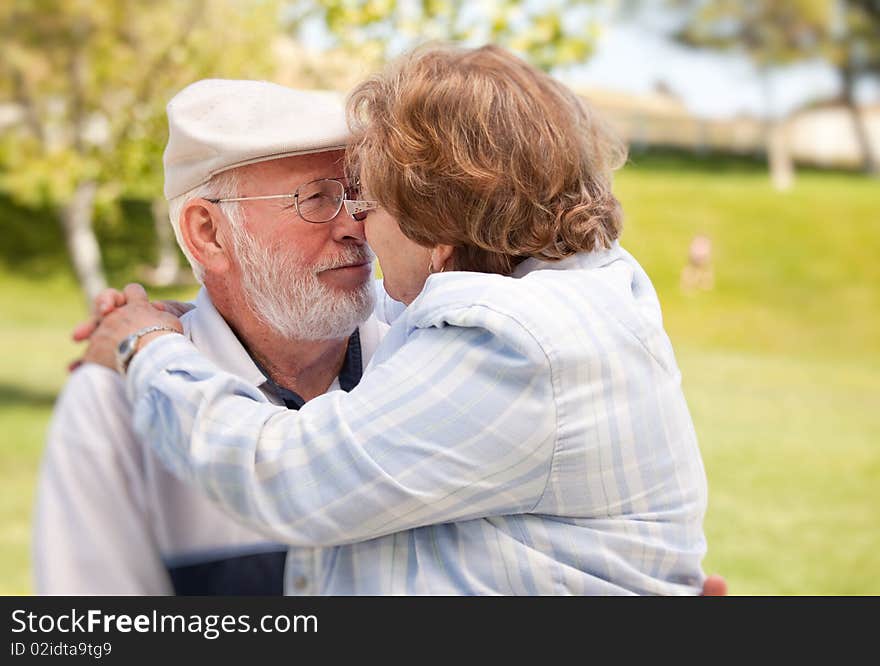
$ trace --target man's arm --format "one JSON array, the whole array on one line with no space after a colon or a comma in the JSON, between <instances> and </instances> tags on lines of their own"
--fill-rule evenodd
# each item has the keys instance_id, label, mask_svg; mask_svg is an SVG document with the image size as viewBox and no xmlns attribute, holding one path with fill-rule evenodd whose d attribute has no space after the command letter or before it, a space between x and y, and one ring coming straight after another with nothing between
<instances>
[{"instance_id":1,"label":"man's arm","mask_svg":"<svg viewBox=\"0 0 880 666\"><path fill-rule=\"evenodd\" d=\"M171 594L173 590L150 529L143 494L143 451L132 430L130 407L124 396L124 388L117 374L103 367L87 364L73 374L57 402L50 427L39 479L33 538L35 590L37 594Z\"/></svg>"},{"instance_id":2,"label":"man's arm","mask_svg":"<svg viewBox=\"0 0 880 666\"><path fill-rule=\"evenodd\" d=\"M728 592L728 589L726 581L723 577L717 574L711 574L704 580L703 587L702 596L727 596Z\"/></svg>"}]
</instances>

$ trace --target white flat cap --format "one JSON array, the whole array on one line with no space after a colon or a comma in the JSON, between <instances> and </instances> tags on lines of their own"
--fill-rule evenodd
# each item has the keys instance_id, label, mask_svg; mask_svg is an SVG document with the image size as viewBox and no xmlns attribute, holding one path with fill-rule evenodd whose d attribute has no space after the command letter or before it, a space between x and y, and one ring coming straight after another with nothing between
<instances>
[{"instance_id":1,"label":"white flat cap","mask_svg":"<svg viewBox=\"0 0 880 666\"><path fill-rule=\"evenodd\" d=\"M349 134L341 101L331 93L296 90L264 81L206 79L194 83L183 89L168 103L169 139L164 153L165 197L170 199L185 193L208 180L217 173L248 164L295 155L314 153L343 149L348 141Z\"/></svg>"}]
</instances>

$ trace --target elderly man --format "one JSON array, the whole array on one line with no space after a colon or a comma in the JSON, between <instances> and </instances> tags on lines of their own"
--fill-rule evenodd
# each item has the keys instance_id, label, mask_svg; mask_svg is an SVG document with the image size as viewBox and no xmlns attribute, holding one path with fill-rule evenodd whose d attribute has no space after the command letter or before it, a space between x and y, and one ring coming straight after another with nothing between
<instances>
[{"instance_id":1,"label":"elderly man","mask_svg":"<svg viewBox=\"0 0 880 666\"><path fill-rule=\"evenodd\" d=\"M215 363L258 387L269 401L293 409L331 389L352 389L386 328L370 315L373 307L372 256L365 243L362 223L347 213L344 202L353 199L341 165L348 133L342 107L322 94L296 91L265 82L208 80L186 87L168 105L170 135L164 157L165 193L178 242L202 285L194 309L184 317L185 334ZM39 482L34 538L35 591L47 594L309 594L322 566L321 549L289 549L242 525L168 473L134 433L120 375L106 368L87 363L73 373L55 408Z\"/></svg>"}]
</instances>

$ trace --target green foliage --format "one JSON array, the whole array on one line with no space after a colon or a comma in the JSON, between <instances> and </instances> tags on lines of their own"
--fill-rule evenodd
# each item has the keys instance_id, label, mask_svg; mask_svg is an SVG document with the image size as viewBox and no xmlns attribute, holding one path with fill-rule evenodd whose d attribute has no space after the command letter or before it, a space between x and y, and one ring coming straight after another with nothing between
<instances>
[{"instance_id":1,"label":"green foliage","mask_svg":"<svg viewBox=\"0 0 880 666\"><path fill-rule=\"evenodd\" d=\"M720 49L733 49L742 50L761 66L784 64L817 54L823 33L833 20L833 4L826 0L785 0L781 2L770 0L749 0L745 2L730 0L714 0L690 2L677 2L693 6L691 18L678 35L679 40L688 45Z\"/></svg>"},{"instance_id":2,"label":"green foliage","mask_svg":"<svg viewBox=\"0 0 880 666\"><path fill-rule=\"evenodd\" d=\"M429 41L450 41L474 45L489 43L504 45L526 57L537 66L547 69L583 62L590 56L596 40L597 23L581 11L588 3L575 0L558 0L540 3L525 3L514 0L484 3L467 2L459 0L310 0L296 3L289 14L292 30L296 31L309 19L317 19L328 28L337 44L376 62L381 62L415 45Z\"/></svg>"},{"instance_id":3,"label":"green foliage","mask_svg":"<svg viewBox=\"0 0 880 666\"><path fill-rule=\"evenodd\" d=\"M212 76L260 78L272 70L273 62L269 43L277 30L277 2L244 3L233 0L154 0L109 0L102 2L55 0L13 0L0 4L0 100L19 105L24 121L2 141L0 155L4 189L25 203L57 206L67 201L80 181L96 179L100 186L98 201L110 206L123 193L144 197L161 195L161 154L167 135L164 107L171 95L196 79Z\"/></svg>"},{"instance_id":4,"label":"green foliage","mask_svg":"<svg viewBox=\"0 0 880 666\"><path fill-rule=\"evenodd\" d=\"M827 33L824 51L827 58L839 68L848 68L857 73L880 77L880 5L874 0L841 0L835 22Z\"/></svg>"},{"instance_id":5,"label":"green foliage","mask_svg":"<svg viewBox=\"0 0 880 666\"><path fill-rule=\"evenodd\" d=\"M692 46L745 52L759 67L775 66L816 57L824 57L836 67L850 69L862 75L880 75L880 7L872 0L704 0L670 0L673 6L686 7L689 12L687 20L676 36L682 43Z\"/></svg>"},{"instance_id":6,"label":"green foliage","mask_svg":"<svg viewBox=\"0 0 880 666\"><path fill-rule=\"evenodd\" d=\"M8 271L31 279L62 280L73 279L62 230L55 220L56 211L47 205L29 208L0 190L0 217L3 221L3 233L0 237L0 271ZM155 231L149 201L124 197L112 205L100 208L95 215L94 228L101 250L103 262L110 284L118 285L133 281L144 281L143 269L156 263Z\"/></svg>"},{"instance_id":7,"label":"green foliage","mask_svg":"<svg viewBox=\"0 0 880 666\"><path fill-rule=\"evenodd\" d=\"M104 272L95 252L92 220L94 213L109 221L120 220L119 200L126 195L149 199L162 196L162 150L167 138L165 104L183 86L208 76L262 78L274 68L270 41L278 33L277 1L249 2L242 0L106 0L98 3L85 0L11 0L0 5L0 101L18 110L21 119L0 142L0 186L20 203L54 210L64 225L73 264L88 300L105 285Z\"/></svg>"},{"instance_id":8,"label":"green foliage","mask_svg":"<svg viewBox=\"0 0 880 666\"><path fill-rule=\"evenodd\" d=\"M200 78L271 78L276 68L272 41L281 34L281 0L38 0L10 0L0 5L0 104L11 103L20 113L20 121L0 138L0 187L23 206L64 213L70 238L87 236L92 213L108 224L122 219L119 203L123 197L160 198L162 153L167 137L165 104L180 88ZM308 18L319 18L353 58L377 64L393 49L427 39L497 41L519 50L545 69L587 58L596 34L593 22L576 20L569 29L561 17L579 3L563 0L544 6L512 2L477 4L454 0L314 0L286 5L287 26L301 26ZM83 247L81 243L73 262L87 295L102 286L102 268ZM94 198L78 196L79 206L70 205L75 193L90 193L95 183ZM315 76L329 78L331 73L321 70Z\"/></svg>"}]
</instances>

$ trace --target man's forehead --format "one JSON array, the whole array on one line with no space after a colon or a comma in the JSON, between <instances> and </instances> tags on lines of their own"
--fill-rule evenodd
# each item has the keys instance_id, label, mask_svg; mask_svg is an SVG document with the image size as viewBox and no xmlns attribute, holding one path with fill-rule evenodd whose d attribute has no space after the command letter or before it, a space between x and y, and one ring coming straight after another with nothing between
<instances>
[{"instance_id":1,"label":"man's forehead","mask_svg":"<svg viewBox=\"0 0 880 666\"><path fill-rule=\"evenodd\" d=\"M240 174L247 182L256 179L265 180L269 179L290 182L301 183L320 178L336 177L343 176L345 153L342 149L317 153L283 157L240 167Z\"/></svg>"}]
</instances>

